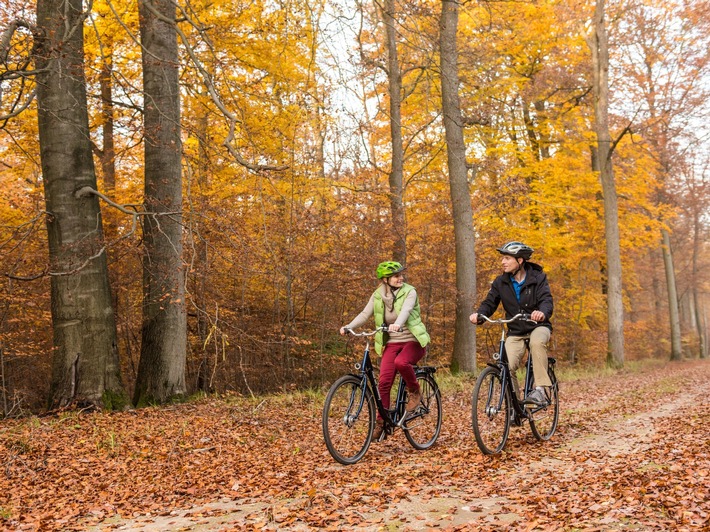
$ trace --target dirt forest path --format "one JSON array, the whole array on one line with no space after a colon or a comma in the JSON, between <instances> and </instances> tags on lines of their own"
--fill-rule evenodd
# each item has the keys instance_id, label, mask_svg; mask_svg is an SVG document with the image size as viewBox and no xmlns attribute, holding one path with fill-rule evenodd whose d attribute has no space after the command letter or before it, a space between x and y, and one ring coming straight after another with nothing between
<instances>
[{"instance_id":1,"label":"dirt forest path","mask_svg":"<svg viewBox=\"0 0 710 532\"><path fill-rule=\"evenodd\" d=\"M653 530L710 530L710 360L648 365L642 370L561 383L560 429L550 442L536 442L527 426L513 429L505 453L489 458L478 452L470 426L470 394L474 382L461 383L461 390L445 390L443 431L435 448L415 452L400 433L382 443L374 444L360 464L346 467L335 463L325 449L320 429L321 395L296 394L259 400L205 400L197 403L117 414L96 414L6 422L0 427L0 455L4 468L0 486L1 527L10 530L120 530L143 531L186 530Z\"/></svg>"}]
</instances>

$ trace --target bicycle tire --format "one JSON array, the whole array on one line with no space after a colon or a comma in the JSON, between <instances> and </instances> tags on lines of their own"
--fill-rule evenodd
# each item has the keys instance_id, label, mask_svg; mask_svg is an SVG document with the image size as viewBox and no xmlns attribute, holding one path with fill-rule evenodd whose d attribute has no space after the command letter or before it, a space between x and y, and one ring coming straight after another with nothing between
<instances>
[{"instance_id":1,"label":"bicycle tire","mask_svg":"<svg viewBox=\"0 0 710 532\"><path fill-rule=\"evenodd\" d=\"M376 413L374 398L369 386L363 386L363 377L358 377L354 375L345 375L337 380L331 387L325 399L322 416L322 428L327 449L333 458L341 464L350 465L357 463L366 453L371 443L375 425Z\"/></svg>"},{"instance_id":2,"label":"bicycle tire","mask_svg":"<svg viewBox=\"0 0 710 532\"><path fill-rule=\"evenodd\" d=\"M559 415L559 393L558 395L559 386L553 368L549 365L548 372L552 385L549 389L549 396L550 404L545 407L531 409L530 427L533 434L536 439L542 441L548 441L554 434L558 425Z\"/></svg>"},{"instance_id":3,"label":"bicycle tire","mask_svg":"<svg viewBox=\"0 0 710 532\"><path fill-rule=\"evenodd\" d=\"M435 443L439 436L442 422L442 411L441 394L438 385L433 377L426 373L418 373L417 377L422 397L421 403L411 416L404 423L405 436L414 449L421 450L429 449Z\"/></svg>"},{"instance_id":4,"label":"bicycle tire","mask_svg":"<svg viewBox=\"0 0 710 532\"><path fill-rule=\"evenodd\" d=\"M495 367L488 366L481 371L474 388L472 399L472 427L478 447L485 454L490 455L500 453L506 444L509 434L511 422L511 410L509 392L504 388L500 370Z\"/></svg>"}]
</instances>

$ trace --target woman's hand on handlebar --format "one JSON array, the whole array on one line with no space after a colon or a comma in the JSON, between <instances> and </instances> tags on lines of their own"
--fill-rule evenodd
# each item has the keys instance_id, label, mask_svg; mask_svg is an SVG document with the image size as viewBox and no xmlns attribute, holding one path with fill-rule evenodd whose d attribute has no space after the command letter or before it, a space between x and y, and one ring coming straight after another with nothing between
<instances>
[{"instance_id":1,"label":"woman's hand on handlebar","mask_svg":"<svg viewBox=\"0 0 710 532\"><path fill-rule=\"evenodd\" d=\"M357 337L366 337L375 335L378 332L384 332L388 331L388 325L384 324L371 331L356 332L350 328L345 326L341 327L339 331L341 335L351 335ZM401 330L401 325L400 327L396 330Z\"/></svg>"}]
</instances>

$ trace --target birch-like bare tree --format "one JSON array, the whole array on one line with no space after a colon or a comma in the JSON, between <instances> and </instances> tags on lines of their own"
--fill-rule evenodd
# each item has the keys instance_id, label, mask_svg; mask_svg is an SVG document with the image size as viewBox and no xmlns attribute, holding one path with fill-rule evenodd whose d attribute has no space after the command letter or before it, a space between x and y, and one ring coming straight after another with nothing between
<instances>
[{"instance_id":1,"label":"birch-like bare tree","mask_svg":"<svg viewBox=\"0 0 710 532\"><path fill-rule=\"evenodd\" d=\"M475 330L468 318L472 312L476 297L475 246L475 234L473 226L473 214L467 176L468 169L466 163L463 130L463 122L458 91L459 85L457 39L459 4L456 0L442 0L442 10L440 20L440 61L443 117L446 139L450 189L453 213L456 257L456 316L452 370L476 372L476 341Z\"/></svg>"},{"instance_id":2,"label":"birch-like bare tree","mask_svg":"<svg viewBox=\"0 0 710 532\"><path fill-rule=\"evenodd\" d=\"M594 125L597 141L595 152L596 165L600 175L604 204L604 214L606 245L606 252L608 340L607 365L619 368L624 366L624 313L622 293L622 271L620 251L620 235L618 217L618 201L612 159L615 144L612 140L609 127L609 59L608 36L605 18L605 0L596 0L592 29L586 40L592 53L594 108Z\"/></svg>"},{"instance_id":3,"label":"birch-like bare tree","mask_svg":"<svg viewBox=\"0 0 710 532\"><path fill-rule=\"evenodd\" d=\"M391 165L389 177L389 191L392 225L391 234L394 236L392 258L402 263L406 263L407 254L406 245L407 222L403 198L404 191L403 186L404 156L402 133L402 116L401 112L402 90L402 75L397 52L396 7L395 0L384 0L382 12L386 32L387 66L388 88L389 92L390 130L392 152Z\"/></svg>"}]
</instances>

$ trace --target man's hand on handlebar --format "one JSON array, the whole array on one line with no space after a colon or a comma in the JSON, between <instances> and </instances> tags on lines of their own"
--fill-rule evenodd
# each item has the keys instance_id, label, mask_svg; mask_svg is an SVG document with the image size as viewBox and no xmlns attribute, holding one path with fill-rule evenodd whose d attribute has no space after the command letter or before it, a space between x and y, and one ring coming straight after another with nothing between
<instances>
[{"instance_id":1,"label":"man's hand on handlebar","mask_svg":"<svg viewBox=\"0 0 710 532\"><path fill-rule=\"evenodd\" d=\"M486 321L501 323L509 323L518 319L520 319L539 323L545 320L545 314L538 310L534 310L530 315L520 313L508 320L492 320L484 315L478 313L474 313L470 315L469 319L473 324L478 325L482 324Z\"/></svg>"},{"instance_id":2,"label":"man's hand on handlebar","mask_svg":"<svg viewBox=\"0 0 710 532\"><path fill-rule=\"evenodd\" d=\"M541 322L545 320L545 314L538 310L534 310L530 315L530 319L536 322Z\"/></svg>"},{"instance_id":3,"label":"man's hand on handlebar","mask_svg":"<svg viewBox=\"0 0 710 532\"><path fill-rule=\"evenodd\" d=\"M471 322L475 325L482 324L484 321L483 317L478 315L480 314L473 312L475 313L471 314L469 318Z\"/></svg>"}]
</instances>

